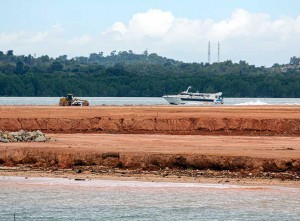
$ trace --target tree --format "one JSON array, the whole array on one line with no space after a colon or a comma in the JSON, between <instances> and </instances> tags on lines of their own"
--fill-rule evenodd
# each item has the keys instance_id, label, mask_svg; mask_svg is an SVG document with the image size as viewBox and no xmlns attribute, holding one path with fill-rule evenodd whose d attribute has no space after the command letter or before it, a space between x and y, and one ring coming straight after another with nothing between
<instances>
[{"instance_id":1,"label":"tree","mask_svg":"<svg viewBox=\"0 0 300 221\"><path fill-rule=\"evenodd\" d=\"M111 55L112 57L116 55L116 50L114 50L110 53L110 57Z\"/></svg>"},{"instance_id":2,"label":"tree","mask_svg":"<svg viewBox=\"0 0 300 221\"><path fill-rule=\"evenodd\" d=\"M294 56L290 58L290 64L293 65L299 65L300 63L300 58L298 58Z\"/></svg>"},{"instance_id":3,"label":"tree","mask_svg":"<svg viewBox=\"0 0 300 221\"><path fill-rule=\"evenodd\" d=\"M91 62L97 62L99 59L99 55L96 53L92 53L91 55L90 53L89 60Z\"/></svg>"},{"instance_id":4,"label":"tree","mask_svg":"<svg viewBox=\"0 0 300 221\"><path fill-rule=\"evenodd\" d=\"M56 60L63 62L65 62L69 59L67 59L67 55L63 55L59 56Z\"/></svg>"},{"instance_id":5,"label":"tree","mask_svg":"<svg viewBox=\"0 0 300 221\"><path fill-rule=\"evenodd\" d=\"M13 56L14 54L13 55L13 50L8 50L7 52L7 56Z\"/></svg>"},{"instance_id":6,"label":"tree","mask_svg":"<svg viewBox=\"0 0 300 221\"><path fill-rule=\"evenodd\" d=\"M143 54L146 58L148 55L148 50L145 50L143 53Z\"/></svg>"},{"instance_id":7,"label":"tree","mask_svg":"<svg viewBox=\"0 0 300 221\"><path fill-rule=\"evenodd\" d=\"M44 63L51 61L50 60L49 56L48 55L44 55L40 57L40 60Z\"/></svg>"},{"instance_id":8,"label":"tree","mask_svg":"<svg viewBox=\"0 0 300 221\"><path fill-rule=\"evenodd\" d=\"M24 74L25 72L24 66L23 62L19 61L16 63L16 68L15 73L18 74Z\"/></svg>"},{"instance_id":9,"label":"tree","mask_svg":"<svg viewBox=\"0 0 300 221\"><path fill-rule=\"evenodd\" d=\"M55 72L56 71L61 71L63 69L63 65L59 62L58 61L54 61L51 65L51 71Z\"/></svg>"}]
</instances>

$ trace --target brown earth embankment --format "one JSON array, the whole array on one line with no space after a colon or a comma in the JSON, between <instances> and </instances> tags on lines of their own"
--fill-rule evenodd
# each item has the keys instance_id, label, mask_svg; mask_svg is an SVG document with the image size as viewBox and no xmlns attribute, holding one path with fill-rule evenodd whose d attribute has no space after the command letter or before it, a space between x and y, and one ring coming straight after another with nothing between
<instances>
[{"instance_id":1,"label":"brown earth embankment","mask_svg":"<svg viewBox=\"0 0 300 221\"><path fill-rule=\"evenodd\" d=\"M73 107L42 106L0 106L0 130L5 131L32 130L40 130L52 138L50 142L40 143L0 143L0 166L14 166L27 165L31 168L62 169L67 168L72 169L83 168L101 173L101 167L136 170L158 171L170 169L184 171L206 170L221 171L229 171L240 174L256 174L275 173L294 180L299 180L300 172L300 107L296 106L210 107L130 106Z\"/></svg>"},{"instance_id":2,"label":"brown earth embankment","mask_svg":"<svg viewBox=\"0 0 300 221\"><path fill-rule=\"evenodd\" d=\"M223 170L245 172L294 172L299 174L300 170L300 137L248 137L239 136L235 137L221 136L203 136L195 135L191 136L173 135L145 135L79 134L52 134L51 142L39 143L0 143L0 164L5 166L30 165L37 168L74 168L78 166L104 166L112 168L151 170L155 170L168 168L173 169L191 169L204 170L209 169L219 171Z\"/></svg>"},{"instance_id":3,"label":"brown earth embankment","mask_svg":"<svg viewBox=\"0 0 300 221\"><path fill-rule=\"evenodd\" d=\"M15 131L22 129L25 130L42 130L43 132L60 133L121 133L144 134L188 134L211 135L215 134L222 135L271 135L300 136L300 107L290 106L264 106L242 107L179 107L159 106L155 107L141 106L128 106L74 107L51 107L19 106L13 107L5 106L0 108L0 130Z\"/></svg>"}]
</instances>

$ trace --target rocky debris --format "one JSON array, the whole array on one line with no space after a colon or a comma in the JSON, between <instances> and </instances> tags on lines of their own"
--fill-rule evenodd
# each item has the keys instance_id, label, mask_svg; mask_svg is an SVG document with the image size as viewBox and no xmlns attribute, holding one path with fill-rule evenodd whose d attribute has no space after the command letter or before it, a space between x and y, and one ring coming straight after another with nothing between
<instances>
[{"instance_id":1,"label":"rocky debris","mask_svg":"<svg viewBox=\"0 0 300 221\"><path fill-rule=\"evenodd\" d=\"M0 138L0 142L7 143L9 142L9 140L4 138Z\"/></svg>"},{"instance_id":2,"label":"rocky debris","mask_svg":"<svg viewBox=\"0 0 300 221\"><path fill-rule=\"evenodd\" d=\"M33 141L38 142L44 142L48 139L44 136L40 136L42 135L39 136Z\"/></svg>"},{"instance_id":3,"label":"rocky debris","mask_svg":"<svg viewBox=\"0 0 300 221\"><path fill-rule=\"evenodd\" d=\"M27 131L21 130L17 132L16 132L0 131L0 142L6 143L13 142L44 142L50 140L45 136L46 135L39 130L33 131Z\"/></svg>"}]
</instances>

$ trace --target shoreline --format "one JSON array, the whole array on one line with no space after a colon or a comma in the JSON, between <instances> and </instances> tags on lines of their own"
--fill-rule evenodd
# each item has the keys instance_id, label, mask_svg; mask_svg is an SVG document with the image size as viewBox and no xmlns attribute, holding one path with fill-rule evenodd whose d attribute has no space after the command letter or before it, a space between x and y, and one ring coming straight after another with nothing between
<instances>
[{"instance_id":1,"label":"shoreline","mask_svg":"<svg viewBox=\"0 0 300 221\"><path fill-rule=\"evenodd\" d=\"M200 171L201 175L199 176L192 176L188 175L183 171L177 170L177 174L166 175L166 170L158 171L146 171L111 169L101 173L95 173L83 170L82 172L78 173L79 169L75 170L70 169L58 170L41 170L39 169L33 170L29 168L20 168L16 167L12 168L6 168L2 167L0 170L0 177L24 177L24 179L37 178L65 178L71 180L83 181L94 180L110 180L127 181L150 182L160 182L183 183L215 184L221 184L243 186L251 186L264 187L273 186L295 188L300 188L300 179L288 179L252 176L244 177L238 177L240 176L233 177L219 173L217 176L215 171ZM215 175L209 175L208 173L211 173Z\"/></svg>"}]
</instances>

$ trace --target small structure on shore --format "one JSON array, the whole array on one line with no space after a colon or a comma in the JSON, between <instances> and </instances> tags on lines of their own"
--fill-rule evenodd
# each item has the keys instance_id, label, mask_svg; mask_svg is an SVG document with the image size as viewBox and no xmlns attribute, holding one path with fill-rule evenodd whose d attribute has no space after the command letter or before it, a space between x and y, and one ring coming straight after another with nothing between
<instances>
[{"instance_id":1,"label":"small structure on shore","mask_svg":"<svg viewBox=\"0 0 300 221\"><path fill-rule=\"evenodd\" d=\"M60 97L59 106L89 106L89 102L86 100L80 99L76 97L72 94L67 94L67 95L61 98Z\"/></svg>"},{"instance_id":2,"label":"small structure on shore","mask_svg":"<svg viewBox=\"0 0 300 221\"><path fill-rule=\"evenodd\" d=\"M0 131L0 142L6 143L13 142L44 142L49 140L50 139L46 138L45 134L40 131L40 130L33 131L29 131L19 130L21 131L14 132L10 132L6 131L4 132Z\"/></svg>"}]
</instances>

